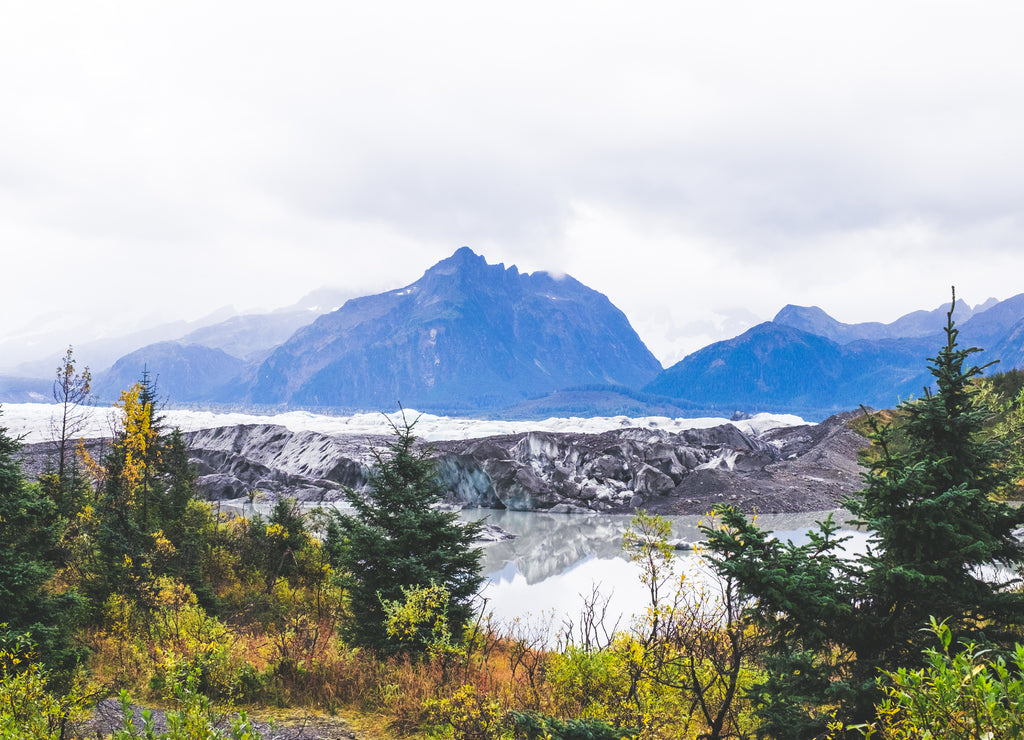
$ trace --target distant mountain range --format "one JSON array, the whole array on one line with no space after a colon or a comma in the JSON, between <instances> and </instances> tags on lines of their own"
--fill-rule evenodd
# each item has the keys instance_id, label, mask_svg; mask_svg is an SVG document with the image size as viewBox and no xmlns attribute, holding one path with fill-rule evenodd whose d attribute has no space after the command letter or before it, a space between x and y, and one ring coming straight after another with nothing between
<instances>
[{"instance_id":1,"label":"distant mountain range","mask_svg":"<svg viewBox=\"0 0 1024 740\"><path fill-rule=\"evenodd\" d=\"M841 323L817 307L786 306L773 318L733 338L711 344L664 370L634 331L625 315L604 296L570 277L520 273L515 266L493 265L464 246L408 286L381 294L345 300L335 292L312 294L300 304L271 314L235 316L129 352L94 377L97 401L111 401L148 371L169 403L275 410L298 408L337 412L392 410L398 405L438 414L535 418L551 416L629 415L700 416L767 411L793 413L813 421L863 404L880 409L921 393L932 381L925 365L941 346L947 306L912 312L890 323ZM1024 368L1024 296L972 306L958 302L955 315L963 343L987 348L978 361L1003 360L997 369ZM0 401L47 400L51 381L22 376L0 378Z\"/></svg>"},{"instance_id":2,"label":"distant mountain range","mask_svg":"<svg viewBox=\"0 0 1024 740\"><path fill-rule=\"evenodd\" d=\"M210 349L219 349L246 363L260 360L299 328L308 324L321 314L334 310L352 296L348 291L322 289L309 293L293 305L263 314L238 315L229 307L222 308L206 317L192 322L180 321L158 325L126 334L91 340L73 346L80 367L89 366L93 369L94 387L100 400L116 399L121 391L135 382L147 360L154 366L168 359L172 352L167 345L196 345ZM29 342L28 356L20 355L13 350L23 340L15 339L0 344L0 357L7 359L0 377L0 402L43 402L52 400L51 389L54 371L67 346L58 328L47 328ZM186 388L189 374L175 379L173 371L167 370L163 375L168 385L185 391L183 395L175 394L175 402L200 399L203 394ZM190 364L189 350L183 350L182 364ZM230 375L221 378L225 383L235 376Z\"/></svg>"},{"instance_id":3,"label":"distant mountain range","mask_svg":"<svg viewBox=\"0 0 1024 740\"><path fill-rule=\"evenodd\" d=\"M663 372L643 389L646 393L667 396L696 406L711 407L723 412L735 409L789 412L814 420L863 405L876 408L894 407L899 401L921 396L933 381L926 364L945 342L944 328L949 304L930 311L916 311L888 324L874 323L843 324L817 307L785 306L772 321L759 324L735 338L704 347ZM958 302L954 317L960 332L959 345L989 348L971 358L977 365L1000 359L993 371L1024 367L1024 293L1001 302L990 301L973 308Z\"/></svg>"}]
</instances>

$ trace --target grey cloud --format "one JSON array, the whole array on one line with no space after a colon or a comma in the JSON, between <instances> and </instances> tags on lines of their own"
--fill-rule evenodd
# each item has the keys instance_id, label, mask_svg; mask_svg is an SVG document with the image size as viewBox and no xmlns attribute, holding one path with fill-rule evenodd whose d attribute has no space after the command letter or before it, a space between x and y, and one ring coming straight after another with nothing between
<instances>
[{"instance_id":1,"label":"grey cloud","mask_svg":"<svg viewBox=\"0 0 1024 740\"><path fill-rule=\"evenodd\" d=\"M569 214L568 205L552 188L543 171L529 172L488 159L485 153L468 152L465 158L434 158L428 152L400 161L382 152L379 158L368 157L356 168L332 171L328 168L319 172L293 171L277 177L269 187L298 211L319 218L382 222L419 238L460 243L500 240L515 244L551 243L559 237Z\"/></svg>"},{"instance_id":2,"label":"grey cloud","mask_svg":"<svg viewBox=\"0 0 1024 740\"><path fill-rule=\"evenodd\" d=\"M905 224L923 224L921 254L951 254L965 247L1013 258L1024 241L1019 194L1023 191L1024 67L1019 61L1019 5L998 1L968 14L924 3L835 6L811 2L745 6L739 16L724 6L660 3L623 11L529 3L496 9L477 3L384 6L313 3L287 11L259 2L103 13L81 7L52 19L25 5L0 28L0 64L19 73L0 83L12 111L0 121L0 234L36 239L48 255L104 243L110 254L109 280L124 280L119 268L172 250L182 260L248 271L231 286L209 278L201 292L246 289L271 296L285 280L278 257L286 252L339 272L367 267L343 250L371 247L405 265L420 269L464 243L505 262L531 261L538 268L569 269L569 257L606 262L642 254L647 263L601 273L627 302L661 305L679 299L669 275L694 262L681 245L716 252L710 267L730 290L766 302L802 302L829 258L875 230L874 254L884 254ZM587 228L585 249L578 243L580 205L613 225L614 236ZM650 271L655 264L663 274L626 279L625 271ZM702 280L685 300L707 300ZM30 299L11 290L10 312ZM307 276L299 270L289 276L289 291ZM188 279L196 302L200 276Z\"/></svg>"}]
</instances>

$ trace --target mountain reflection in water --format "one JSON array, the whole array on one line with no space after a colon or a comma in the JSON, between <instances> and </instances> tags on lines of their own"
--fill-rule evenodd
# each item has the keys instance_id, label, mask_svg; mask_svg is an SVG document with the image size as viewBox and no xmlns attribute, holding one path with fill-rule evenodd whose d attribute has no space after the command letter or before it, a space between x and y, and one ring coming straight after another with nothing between
<instances>
[{"instance_id":1,"label":"mountain reflection in water","mask_svg":"<svg viewBox=\"0 0 1024 740\"><path fill-rule=\"evenodd\" d=\"M553 647L564 624L578 619L586 598L596 590L602 599L608 599L606 628L626 628L634 615L644 614L649 594L640 579L640 570L622 549L622 535L633 518L629 515L593 514L559 514L487 509L464 509L459 516L468 521L483 519L517 536L513 539L483 544L482 570L486 580L480 595L486 600L485 613L489 613L500 623L508 624L516 620L547 629L546 643ZM803 543L807 532L831 512L758 515L757 524L780 539ZM256 512L269 517L272 506L263 502L237 500L216 502L217 513L251 516ZM697 542L702 538L697 526L704 516L667 517L672 525L671 538ZM703 578L693 551L676 551L677 563L690 578ZM852 537L846 548L851 553L864 552L868 534L845 527L840 534ZM833 511L836 521L845 522L846 511ZM303 508L316 508L311 503Z\"/></svg>"},{"instance_id":2,"label":"mountain reflection in water","mask_svg":"<svg viewBox=\"0 0 1024 740\"><path fill-rule=\"evenodd\" d=\"M486 580L481 593L487 601L486 609L500 622L509 622L516 619L550 623L556 631L566 621L576 620L584 605L584 598L596 590L608 600L609 628L618 620L621 628L625 628L633 615L642 614L646 606L647 591L640 579L640 570L622 549L622 536L633 518L627 515L588 515L474 509L462 511L462 518L469 520L483 519L513 534L517 538L483 545L483 570ZM806 532L827 516L829 511L796 514L760 515L756 523L782 540L806 541ZM672 538L696 542L701 538L697 526L702 516L668 517L672 525ZM676 551L679 566L692 578L700 578L697 557L691 551ZM847 550L862 551L867 534L845 529L842 534L853 536ZM837 521L843 521L844 511L832 513Z\"/></svg>"}]
</instances>

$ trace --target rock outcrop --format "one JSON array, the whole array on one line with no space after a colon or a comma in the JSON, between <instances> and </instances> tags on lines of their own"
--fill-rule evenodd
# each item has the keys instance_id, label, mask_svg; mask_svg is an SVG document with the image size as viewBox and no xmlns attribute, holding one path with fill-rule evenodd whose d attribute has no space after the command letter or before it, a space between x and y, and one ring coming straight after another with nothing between
<instances>
[{"instance_id":1,"label":"rock outcrop","mask_svg":"<svg viewBox=\"0 0 1024 740\"><path fill-rule=\"evenodd\" d=\"M660 429L631 428L596 434L566 434L539 432L437 444L441 477L452 498L467 505L491 506L519 510L626 513L641 507L660 513L702 513L720 503L729 503L747 511L790 512L834 508L842 498L860 488L861 480L856 456L867 440L846 426L851 414L833 417L821 424L777 429L755 438L730 424L675 433Z\"/></svg>"},{"instance_id":2,"label":"rock outcrop","mask_svg":"<svg viewBox=\"0 0 1024 740\"><path fill-rule=\"evenodd\" d=\"M289 496L301 501L337 501L344 486L362 491L366 487L372 459L371 451L374 446L381 447L387 440L382 437L335 437L313 432L293 432L282 426L263 424L212 428L184 434L197 475L197 484L202 494L211 499L230 499L246 497L256 491L273 496Z\"/></svg>"}]
</instances>

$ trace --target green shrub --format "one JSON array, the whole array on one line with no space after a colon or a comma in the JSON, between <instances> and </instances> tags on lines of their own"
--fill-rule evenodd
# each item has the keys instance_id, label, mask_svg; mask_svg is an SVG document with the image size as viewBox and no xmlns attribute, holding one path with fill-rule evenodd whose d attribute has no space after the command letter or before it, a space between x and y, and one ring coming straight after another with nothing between
<instances>
[{"instance_id":1,"label":"green shrub","mask_svg":"<svg viewBox=\"0 0 1024 740\"><path fill-rule=\"evenodd\" d=\"M503 714L497 701L491 697L479 695L475 686L467 684L456 690L451 697L426 700L425 707L431 720L441 728L443 734L451 732L455 740L490 740L506 734Z\"/></svg>"},{"instance_id":2,"label":"green shrub","mask_svg":"<svg viewBox=\"0 0 1024 740\"><path fill-rule=\"evenodd\" d=\"M263 736L254 726L243 711L229 720L215 710L210 700L198 690L199 676L197 670L173 678L166 688L177 704L177 709L166 712L167 731L160 733L155 732L153 716L148 710L142 713L142 728L136 725L130 696L127 691L121 691L122 726L113 732L110 740L219 740L262 740Z\"/></svg>"},{"instance_id":3,"label":"green shrub","mask_svg":"<svg viewBox=\"0 0 1024 740\"><path fill-rule=\"evenodd\" d=\"M618 640L617 650L590 651L570 646L564 652L553 657L548 676L556 698L565 713L591 719L612 720L619 716L630 690L630 682L627 668L622 657L630 651L624 644L629 639L623 637Z\"/></svg>"},{"instance_id":4,"label":"green shrub","mask_svg":"<svg viewBox=\"0 0 1024 740\"><path fill-rule=\"evenodd\" d=\"M67 736L66 729L68 725L86 714L89 702L86 688L80 677L72 681L67 693L57 694L49 689L49 672L34 660L29 652L3 647L0 651L0 736L6 740L59 740Z\"/></svg>"},{"instance_id":5,"label":"green shrub","mask_svg":"<svg viewBox=\"0 0 1024 740\"><path fill-rule=\"evenodd\" d=\"M511 720L517 737L529 740L620 740L638 735L639 730L635 728L615 727L603 721L595 719L569 719L563 721L534 712L511 712Z\"/></svg>"},{"instance_id":6,"label":"green shrub","mask_svg":"<svg viewBox=\"0 0 1024 740\"><path fill-rule=\"evenodd\" d=\"M453 638L448 617L449 590L431 581L429 586L400 587L404 599L392 601L382 600L385 627L388 638L412 653L425 653L431 657L444 658L458 650Z\"/></svg>"},{"instance_id":7,"label":"green shrub","mask_svg":"<svg viewBox=\"0 0 1024 740\"><path fill-rule=\"evenodd\" d=\"M1024 666L1024 646L1017 645L1008 666L1006 658L974 643L965 643L957 653L950 653L952 634L948 625L932 620L932 629L941 642L941 649L928 648L924 651L925 667L916 670L901 668L895 671L886 671L879 683L886 697L877 707L878 722L862 728L868 738L877 734L895 740L915 740L919 738L1024 738L1024 682L1021 677Z\"/></svg>"}]
</instances>

